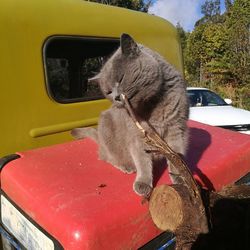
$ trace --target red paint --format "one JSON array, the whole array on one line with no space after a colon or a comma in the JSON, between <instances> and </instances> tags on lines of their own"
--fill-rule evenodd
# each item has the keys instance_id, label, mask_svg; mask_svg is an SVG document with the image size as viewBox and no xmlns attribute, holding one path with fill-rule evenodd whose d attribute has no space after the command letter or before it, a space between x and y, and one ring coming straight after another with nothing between
<instances>
[{"instance_id":1,"label":"red paint","mask_svg":"<svg viewBox=\"0 0 250 250\"><path fill-rule=\"evenodd\" d=\"M141 199L133 192L132 187L135 175L126 175L109 164L99 160L97 156L97 145L90 140L86 139L20 153L21 158L7 164L1 174L2 189L11 199L33 219L60 242L65 249L135 249L144 244L160 233L155 227L149 217L147 204L141 204ZM205 125L190 121L190 148L187 158L188 164L200 182L210 188L220 189L224 185L232 183L250 171L250 136ZM161 168L156 175L157 184L169 183L169 178L165 168Z\"/></svg>"}]
</instances>

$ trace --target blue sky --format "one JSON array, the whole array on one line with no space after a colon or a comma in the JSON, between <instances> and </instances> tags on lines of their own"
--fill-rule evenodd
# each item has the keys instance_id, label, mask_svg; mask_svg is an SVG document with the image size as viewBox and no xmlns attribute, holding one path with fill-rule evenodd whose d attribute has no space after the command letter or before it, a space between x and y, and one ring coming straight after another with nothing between
<instances>
[{"instance_id":1,"label":"blue sky","mask_svg":"<svg viewBox=\"0 0 250 250\"><path fill-rule=\"evenodd\" d=\"M152 5L149 9L149 13L159 16L160 16L168 20L175 25L179 22L183 28L187 31L192 31L194 27L195 22L201 18L202 17L201 10L201 5L206 1L204 0L154 0ZM222 13L225 9L224 4L224 0L221 0L222 5L221 7Z\"/></svg>"}]
</instances>

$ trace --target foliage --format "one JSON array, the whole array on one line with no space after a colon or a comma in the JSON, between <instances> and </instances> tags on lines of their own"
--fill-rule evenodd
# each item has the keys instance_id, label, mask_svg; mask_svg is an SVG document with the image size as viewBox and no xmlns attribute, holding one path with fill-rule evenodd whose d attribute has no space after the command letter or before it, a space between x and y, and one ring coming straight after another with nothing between
<instances>
[{"instance_id":1,"label":"foliage","mask_svg":"<svg viewBox=\"0 0 250 250\"><path fill-rule=\"evenodd\" d=\"M113 5L116 6L130 9L138 11L147 12L149 7L150 6L152 1L148 0L149 1L139 0L90 0L88 1L95 2L109 5Z\"/></svg>"},{"instance_id":2,"label":"foliage","mask_svg":"<svg viewBox=\"0 0 250 250\"><path fill-rule=\"evenodd\" d=\"M228 35L230 39L228 41L228 50L226 54L226 59L229 64L230 70L232 73L232 78L234 82L241 84L250 84L250 78L249 80L250 74L250 42L249 38L250 32L249 33L250 23L250 2L247 0L236 0L234 4L230 9L225 24L228 30Z\"/></svg>"},{"instance_id":3,"label":"foliage","mask_svg":"<svg viewBox=\"0 0 250 250\"><path fill-rule=\"evenodd\" d=\"M186 78L190 85L196 85L209 87L225 96L231 93L233 94L232 98L238 106L244 107L250 109L250 32L250 0L225 0L226 11L222 15L220 12L220 1L216 0L206 0L202 8L203 17L196 22L195 29L190 33L182 34L180 24L177 28L180 34L183 48L185 71Z\"/></svg>"},{"instance_id":4,"label":"foliage","mask_svg":"<svg viewBox=\"0 0 250 250\"><path fill-rule=\"evenodd\" d=\"M178 22L176 26L180 39L182 49L185 50L186 46L187 36L188 38L188 33L185 32L185 31L181 26L179 22Z\"/></svg>"},{"instance_id":5,"label":"foliage","mask_svg":"<svg viewBox=\"0 0 250 250\"><path fill-rule=\"evenodd\" d=\"M232 0L225 0L225 7L228 12L231 7L232 5Z\"/></svg>"},{"instance_id":6,"label":"foliage","mask_svg":"<svg viewBox=\"0 0 250 250\"><path fill-rule=\"evenodd\" d=\"M204 16L204 21L217 20L220 15L220 0L206 0L204 4L201 7L201 12Z\"/></svg>"}]
</instances>

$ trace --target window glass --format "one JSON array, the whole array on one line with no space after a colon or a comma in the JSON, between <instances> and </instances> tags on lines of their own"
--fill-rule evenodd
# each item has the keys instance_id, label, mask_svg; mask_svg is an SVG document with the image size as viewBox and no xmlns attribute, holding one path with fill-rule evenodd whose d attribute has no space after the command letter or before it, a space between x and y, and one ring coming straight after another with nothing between
<instances>
[{"instance_id":1,"label":"window glass","mask_svg":"<svg viewBox=\"0 0 250 250\"><path fill-rule=\"evenodd\" d=\"M204 91L203 94L207 101L207 105L210 106L215 106L219 105L219 106L223 105L227 105L223 99L221 97L214 93L210 91Z\"/></svg>"},{"instance_id":2,"label":"window glass","mask_svg":"<svg viewBox=\"0 0 250 250\"><path fill-rule=\"evenodd\" d=\"M65 37L53 37L46 42L44 48L44 58L47 86L47 90L51 97L57 101L62 103L83 101L99 99L103 97L98 85L92 83L88 83L88 79L97 74L106 60L119 46L119 40L111 39L81 38Z\"/></svg>"},{"instance_id":3,"label":"window glass","mask_svg":"<svg viewBox=\"0 0 250 250\"><path fill-rule=\"evenodd\" d=\"M227 105L226 103L221 97L214 93L210 91L206 90L188 90L188 95L191 107L208 106L218 106Z\"/></svg>"}]
</instances>

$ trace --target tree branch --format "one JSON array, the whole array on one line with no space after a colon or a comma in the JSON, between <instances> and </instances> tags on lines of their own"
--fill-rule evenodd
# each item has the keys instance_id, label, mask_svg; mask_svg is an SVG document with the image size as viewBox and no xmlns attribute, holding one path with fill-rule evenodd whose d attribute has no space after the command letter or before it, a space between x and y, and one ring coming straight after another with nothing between
<instances>
[{"instance_id":1,"label":"tree branch","mask_svg":"<svg viewBox=\"0 0 250 250\"><path fill-rule=\"evenodd\" d=\"M136 115L132 109L132 108L127 98L124 94L121 94L121 97L123 100L126 108L133 121L137 127L145 137L147 143L156 148L159 153L164 154L169 161L173 164L178 171L183 181L183 183L190 191L193 197L197 197L201 198L200 193L199 187L194 178L187 165L181 156L171 149L170 147L148 123L149 128L150 126L150 131L146 130L141 124L136 117Z\"/></svg>"}]
</instances>

